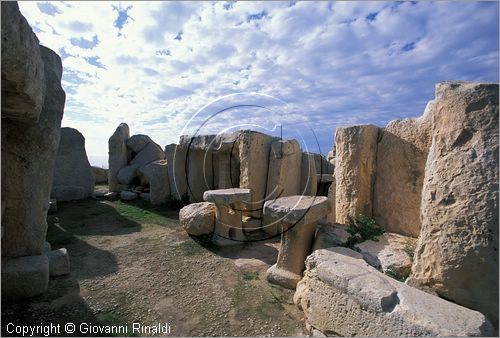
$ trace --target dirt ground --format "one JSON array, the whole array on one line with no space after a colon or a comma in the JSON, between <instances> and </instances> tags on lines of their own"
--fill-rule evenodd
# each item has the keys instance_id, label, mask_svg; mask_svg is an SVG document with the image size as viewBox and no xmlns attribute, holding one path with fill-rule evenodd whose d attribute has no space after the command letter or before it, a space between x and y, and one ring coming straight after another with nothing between
<instances>
[{"instance_id":1,"label":"dirt ground","mask_svg":"<svg viewBox=\"0 0 500 338\"><path fill-rule=\"evenodd\" d=\"M128 327L127 336L148 336L153 334L132 332L133 322L145 325L170 324L170 334L156 334L178 336L304 336L303 315L292 303L293 292L268 283L265 278L265 270L276 261L279 240L253 243L221 249L213 246L208 238L189 237L178 224L178 211L172 208L153 207L142 201L125 202L90 199L83 201L60 203L56 213L49 215L48 239L53 248L66 247L70 256L71 275L51 278L48 292L41 296L15 303L2 302L2 336L8 336L5 325L10 322L23 325L75 323L77 329L75 336L104 336L108 334L79 332L80 323L91 323L97 326L108 325L123 325Z\"/></svg>"}]
</instances>

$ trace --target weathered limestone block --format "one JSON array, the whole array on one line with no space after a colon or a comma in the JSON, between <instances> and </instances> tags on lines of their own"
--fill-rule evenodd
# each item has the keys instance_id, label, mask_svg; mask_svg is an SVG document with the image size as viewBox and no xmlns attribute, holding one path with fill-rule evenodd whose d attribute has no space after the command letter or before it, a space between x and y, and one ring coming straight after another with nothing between
<instances>
[{"instance_id":1,"label":"weathered limestone block","mask_svg":"<svg viewBox=\"0 0 500 338\"><path fill-rule=\"evenodd\" d=\"M11 299L19 299L32 297L41 294L47 290L49 281L49 260L45 254L6 259L2 259L1 282L2 298Z\"/></svg>"},{"instance_id":2,"label":"weathered limestone block","mask_svg":"<svg viewBox=\"0 0 500 338\"><path fill-rule=\"evenodd\" d=\"M238 131L228 135L224 134L216 136L214 143L216 148L214 154L213 160L214 172L214 186L218 189L236 188L239 187L240 166L239 159L239 140L241 137L242 132Z\"/></svg>"},{"instance_id":3,"label":"weathered limestone block","mask_svg":"<svg viewBox=\"0 0 500 338\"><path fill-rule=\"evenodd\" d=\"M227 189L209 190L204 192L203 197L205 201L215 203L216 209L214 234L213 239L214 243L220 246L235 245L242 244L246 237L243 230L242 216L242 204L250 202L251 195L250 189L234 188Z\"/></svg>"},{"instance_id":4,"label":"weathered limestone block","mask_svg":"<svg viewBox=\"0 0 500 338\"><path fill-rule=\"evenodd\" d=\"M42 111L37 124L29 124L8 120L3 120L1 125L2 187L2 198L6 203L5 211L2 224L4 231L2 239L2 258L16 257L42 254L46 233L47 225L46 220L56 154L59 142L61 121L63 114L65 99L65 94L61 86L62 65L59 56L46 47L40 46L40 50L44 64L44 70L46 86L46 93Z\"/></svg>"},{"instance_id":5,"label":"weathered limestone block","mask_svg":"<svg viewBox=\"0 0 500 338\"><path fill-rule=\"evenodd\" d=\"M433 100L427 106L423 116L417 119L396 120L389 123L387 127L380 133L381 137L378 145L377 156L376 178L374 186L373 218L388 231L418 238L421 226L420 213L421 193L423 184L425 165L427 158L434 107Z\"/></svg>"},{"instance_id":6,"label":"weathered limestone block","mask_svg":"<svg viewBox=\"0 0 500 338\"><path fill-rule=\"evenodd\" d=\"M51 197L57 200L62 201L74 200L87 198L93 195L95 183L94 178L90 164L88 160L85 148L85 138L78 130L66 127L61 129L61 135L54 170Z\"/></svg>"},{"instance_id":7,"label":"weathered limestone block","mask_svg":"<svg viewBox=\"0 0 500 338\"><path fill-rule=\"evenodd\" d=\"M302 195L315 196L317 191L317 187L316 164L313 154L303 152L301 160L301 166L300 173L301 171L300 182L300 194Z\"/></svg>"},{"instance_id":8,"label":"weathered limestone block","mask_svg":"<svg viewBox=\"0 0 500 338\"><path fill-rule=\"evenodd\" d=\"M335 198L336 218L336 223L348 224L350 220L361 216L372 217L373 186L375 179L375 175L377 151L377 140L379 132L378 127L371 125L363 125L336 129L336 163L335 168L336 190Z\"/></svg>"},{"instance_id":9,"label":"weathered limestone block","mask_svg":"<svg viewBox=\"0 0 500 338\"><path fill-rule=\"evenodd\" d=\"M138 194L134 192L130 191L125 191L125 190L120 192L120 199L127 201L134 200L138 198Z\"/></svg>"},{"instance_id":10,"label":"weathered limestone block","mask_svg":"<svg viewBox=\"0 0 500 338\"><path fill-rule=\"evenodd\" d=\"M350 236L349 232L346 229L348 228L344 225L338 224L334 224L322 223L320 222L317 227L315 235L313 244L312 251L338 246L344 246L347 242Z\"/></svg>"},{"instance_id":11,"label":"weathered limestone block","mask_svg":"<svg viewBox=\"0 0 500 338\"><path fill-rule=\"evenodd\" d=\"M153 142L149 142L140 152L138 152L136 156L130 161L130 165L137 165L140 167L145 165L154 161L161 160L165 159L165 155L161 147L157 144Z\"/></svg>"},{"instance_id":12,"label":"weathered limestone block","mask_svg":"<svg viewBox=\"0 0 500 338\"><path fill-rule=\"evenodd\" d=\"M374 240L368 240L355 245L356 250L361 253L365 261L372 266L383 271L383 272L400 280L408 277L411 271L412 262L417 239L392 233L385 233Z\"/></svg>"},{"instance_id":13,"label":"weathered limestone block","mask_svg":"<svg viewBox=\"0 0 500 338\"><path fill-rule=\"evenodd\" d=\"M108 182L108 169L103 168L94 166L92 166L91 169L93 173L93 175L95 179L95 184L107 184Z\"/></svg>"},{"instance_id":14,"label":"weathered limestone block","mask_svg":"<svg viewBox=\"0 0 500 338\"><path fill-rule=\"evenodd\" d=\"M133 165L127 165L121 168L118 173L116 177L118 184L123 187L128 185L132 183L132 181L136 178L138 174L137 172L140 166L139 164L135 164ZM119 189L123 191L123 188Z\"/></svg>"},{"instance_id":15,"label":"weathered limestone block","mask_svg":"<svg viewBox=\"0 0 500 338\"><path fill-rule=\"evenodd\" d=\"M314 327L328 335L349 336L489 336L493 334L493 326L482 314L405 285L371 267L355 252L349 249L340 247L318 250L307 258L304 278L299 282L294 298L295 304L304 311L307 321Z\"/></svg>"},{"instance_id":16,"label":"weathered limestone block","mask_svg":"<svg viewBox=\"0 0 500 338\"><path fill-rule=\"evenodd\" d=\"M168 166L166 160L159 160L148 164L139 168L138 171L139 176L143 182L143 180L149 183L150 187L149 196L151 204L156 205L166 203L170 196L170 187L168 170Z\"/></svg>"},{"instance_id":17,"label":"weathered limestone block","mask_svg":"<svg viewBox=\"0 0 500 338\"><path fill-rule=\"evenodd\" d=\"M251 189L251 201L248 205L244 206L245 209L244 216L250 216L256 218L261 218L263 206L266 198L266 189L271 143L278 138L254 131L246 130L241 133L239 140L239 160L240 164L239 187L244 188Z\"/></svg>"},{"instance_id":18,"label":"weathered limestone block","mask_svg":"<svg viewBox=\"0 0 500 338\"><path fill-rule=\"evenodd\" d=\"M116 130L110 138L108 142L109 150L108 164L109 168L108 175L108 180L109 190L112 192L118 192L124 189L122 188L118 182L118 174L121 168L127 165L129 159L128 150L127 152L126 142L130 134L128 124L123 123L118 126Z\"/></svg>"},{"instance_id":19,"label":"weathered limestone block","mask_svg":"<svg viewBox=\"0 0 500 338\"><path fill-rule=\"evenodd\" d=\"M140 134L139 134L131 136L126 142L126 145L132 152L137 153L144 149L147 144L153 142L149 136Z\"/></svg>"},{"instance_id":20,"label":"weathered limestone block","mask_svg":"<svg viewBox=\"0 0 500 338\"><path fill-rule=\"evenodd\" d=\"M44 103L46 88L44 73L44 62L40 53L39 41L26 20L20 13L17 2L1 2L1 33L2 41L1 58L2 100L1 113L2 119L6 118L32 124L38 121Z\"/></svg>"},{"instance_id":21,"label":"weathered limestone block","mask_svg":"<svg viewBox=\"0 0 500 338\"><path fill-rule=\"evenodd\" d=\"M264 214L274 221L280 223L281 240L281 244L278 256L277 263L272 266L268 269L266 274L269 282L280 285L286 288L295 289L298 282L302 277L305 265L305 259L311 251L316 225L326 214L327 210L327 197L297 196L282 197L272 201L267 201L264 206Z\"/></svg>"},{"instance_id":22,"label":"weathered limestone block","mask_svg":"<svg viewBox=\"0 0 500 338\"><path fill-rule=\"evenodd\" d=\"M325 157L318 153L308 153L311 155L315 162L316 173L319 174L333 174L334 165L329 162Z\"/></svg>"},{"instance_id":23,"label":"weathered limestone block","mask_svg":"<svg viewBox=\"0 0 500 338\"><path fill-rule=\"evenodd\" d=\"M165 146L165 152L168 168L170 186L172 198L180 200L187 194L187 175L185 170L186 158L186 150L183 148L174 144L169 145Z\"/></svg>"},{"instance_id":24,"label":"weathered limestone block","mask_svg":"<svg viewBox=\"0 0 500 338\"><path fill-rule=\"evenodd\" d=\"M60 248L60 249L48 251L46 254L49 261L49 268L50 276L58 276L65 275L70 273L70 265L69 256L65 248Z\"/></svg>"},{"instance_id":25,"label":"weathered limestone block","mask_svg":"<svg viewBox=\"0 0 500 338\"><path fill-rule=\"evenodd\" d=\"M433 137L426 165L421 210L422 230L418 241L412 275L414 279L424 285L432 287L441 296L483 313L496 325L498 324L498 230L499 199L498 192L499 170L498 155L499 151L498 134L499 129L498 84L445 82L436 85L436 111L432 133Z\"/></svg>"},{"instance_id":26,"label":"weathered limestone block","mask_svg":"<svg viewBox=\"0 0 500 338\"><path fill-rule=\"evenodd\" d=\"M195 202L203 201L203 194L204 192L213 188L213 178L212 153L213 152L193 149L187 151L188 162L186 166L187 176L187 189L190 201Z\"/></svg>"},{"instance_id":27,"label":"weathered limestone block","mask_svg":"<svg viewBox=\"0 0 500 338\"><path fill-rule=\"evenodd\" d=\"M210 234L214 232L215 220L216 209L214 203L206 202L199 202L190 204L182 208L179 213L179 220L181 225L187 233L194 236L198 236Z\"/></svg>"}]
</instances>

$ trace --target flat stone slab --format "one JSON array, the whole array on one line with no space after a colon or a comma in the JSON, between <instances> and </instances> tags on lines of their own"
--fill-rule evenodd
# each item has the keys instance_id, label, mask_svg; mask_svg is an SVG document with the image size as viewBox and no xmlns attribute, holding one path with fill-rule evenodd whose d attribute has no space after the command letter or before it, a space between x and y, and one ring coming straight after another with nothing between
<instances>
[{"instance_id":1,"label":"flat stone slab","mask_svg":"<svg viewBox=\"0 0 500 338\"><path fill-rule=\"evenodd\" d=\"M208 202L211 202L217 204L229 205L229 204L241 202L245 203L249 203L251 200L251 194L250 189L236 188L228 188L230 189L225 189L209 190L205 191L203 195L203 199Z\"/></svg>"},{"instance_id":2,"label":"flat stone slab","mask_svg":"<svg viewBox=\"0 0 500 338\"><path fill-rule=\"evenodd\" d=\"M305 313L307 322L324 333L331 332L341 336L492 336L493 327L483 314L413 288L385 275L366 263L360 254L348 248L334 248L317 250L307 258L304 277L297 286L294 301Z\"/></svg>"},{"instance_id":3,"label":"flat stone slab","mask_svg":"<svg viewBox=\"0 0 500 338\"><path fill-rule=\"evenodd\" d=\"M137 193L129 191L121 191L120 194L120 198L123 200L128 201L133 200L138 198L140 196Z\"/></svg>"},{"instance_id":4,"label":"flat stone slab","mask_svg":"<svg viewBox=\"0 0 500 338\"><path fill-rule=\"evenodd\" d=\"M282 197L270 201L266 201L264 205L264 215L272 217L275 220L279 220L288 224L308 224L317 222L327 214L328 208L328 198L323 196L307 196L295 195L293 196Z\"/></svg>"}]
</instances>

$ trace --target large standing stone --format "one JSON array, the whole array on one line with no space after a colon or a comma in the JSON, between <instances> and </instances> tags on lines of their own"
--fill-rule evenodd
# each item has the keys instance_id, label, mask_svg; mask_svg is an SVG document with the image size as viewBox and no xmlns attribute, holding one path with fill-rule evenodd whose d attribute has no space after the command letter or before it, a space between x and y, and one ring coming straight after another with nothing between
<instances>
[{"instance_id":1,"label":"large standing stone","mask_svg":"<svg viewBox=\"0 0 500 338\"><path fill-rule=\"evenodd\" d=\"M436 85L436 111L432 133L433 137L426 166L421 208L422 230L418 241L413 269L413 279L436 290L439 295L473 309L480 311L490 318L494 325L498 325L498 235L498 224L499 205L498 192L499 170L499 132L498 84L492 84L445 82Z\"/></svg>"},{"instance_id":2,"label":"large standing stone","mask_svg":"<svg viewBox=\"0 0 500 338\"><path fill-rule=\"evenodd\" d=\"M64 201L82 199L91 197L94 191L95 182L91 167L86 154L85 145L85 138L78 130L66 127L61 129L61 134L58 152L56 158L51 197L59 201Z\"/></svg>"},{"instance_id":3,"label":"large standing stone","mask_svg":"<svg viewBox=\"0 0 500 338\"><path fill-rule=\"evenodd\" d=\"M251 195L251 202L245 208L244 216L249 216L257 218L261 218L263 205L265 201L266 193L267 176L269 163L269 157L271 144L276 138L256 131L244 130L239 137L239 153L240 169L239 186L242 188L250 189Z\"/></svg>"},{"instance_id":4,"label":"large standing stone","mask_svg":"<svg viewBox=\"0 0 500 338\"><path fill-rule=\"evenodd\" d=\"M44 65L39 46L39 41L26 20L20 13L17 2L1 2L1 35L2 39L1 58L1 85L2 89L1 118L7 118L32 124L38 121L44 101L46 88L44 73Z\"/></svg>"},{"instance_id":5,"label":"large standing stone","mask_svg":"<svg viewBox=\"0 0 500 338\"><path fill-rule=\"evenodd\" d=\"M335 204L336 198L336 180L334 176L332 182L329 187L327 197L328 195L328 206L329 204L328 212L326 218L327 222L332 224L337 222L336 221L336 208Z\"/></svg>"},{"instance_id":6,"label":"large standing stone","mask_svg":"<svg viewBox=\"0 0 500 338\"><path fill-rule=\"evenodd\" d=\"M315 196L317 191L317 185L318 185L316 173L316 162L313 154L303 152L301 160L301 166L300 173L301 171L300 182L300 194L302 195Z\"/></svg>"},{"instance_id":7,"label":"large standing stone","mask_svg":"<svg viewBox=\"0 0 500 338\"><path fill-rule=\"evenodd\" d=\"M188 234L195 236L210 234L214 231L216 209L214 203L204 202L190 204L182 208L179 213L179 220L181 225Z\"/></svg>"},{"instance_id":8,"label":"large standing stone","mask_svg":"<svg viewBox=\"0 0 500 338\"><path fill-rule=\"evenodd\" d=\"M417 119L396 120L389 123L385 130L381 131L381 139L378 144L377 157L376 178L374 187L373 218L388 231L408 236L418 237L421 228L420 211L421 194L423 183L425 166L430 140L431 124L434 113L433 100L428 104L423 116Z\"/></svg>"},{"instance_id":9,"label":"large standing stone","mask_svg":"<svg viewBox=\"0 0 500 338\"><path fill-rule=\"evenodd\" d=\"M336 190L335 198L336 218L337 223L348 224L350 220L361 216L372 217L373 186L375 179L375 174L377 150L377 140L379 132L378 127L371 125L363 125L336 129L336 163L335 168Z\"/></svg>"},{"instance_id":10,"label":"large standing stone","mask_svg":"<svg viewBox=\"0 0 500 338\"><path fill-rule=\"evenodd\" d=\"M109 165L108 180L109 190L113 192L118 192L124 189L118 182L118 174L121 168L127 165L129 159L128 150L127 152L126 142L130 134L128 124L123 123L118 126L116 130L110 138L108 142L109 150L108 167Z\"/></svg>"},{"instance_id":11,"label":"large standing stone","mask_svg":"<svg viewBox=\"0 0 500 338\"><path fill-rule=\"evenodd\" d=\"M167 162L164 160L157 160L159 161L152 162L138 169L139 177L142 177L141 181L143 180L149 183L150 188L149 193L149 197L151 204L156 205L166 203L170 196L170 187L168 169Z\"/></svg>"},{"instance_id":12,"label":"large standing stone","mask_svg":"<svg viewBox=\"0 0 500 338\"><path fill-rule=\"evenodd\" d=\"M346 336L490 336L494 333L492 325L482 314L413 288L383 274L367 264L358 253L346 248L339 247L314 251L307 259L304 277L297 286L294 301L304 312L307 322L327 335Z\"/></svg>"},{"instance_id":13,"label":"large standing stone","mask_svg":"<svg viewBox=\"0 0 500 338\"><path fill-rule=\"evenodd\" d=\"M42 254L46 233L47 225L46 220L56 154L60 137L60 127L63 114L65 99L65 94L61 86L62 65L59 56L49 49L41 45L40 50L44 62L46 89L45 101L37 124L28 124L16 121L3 120L1 125L2 149L2 198L6 203L5 213L2 224L4 231L2 239L2 258Z\"/></svg>"}]
</instances>

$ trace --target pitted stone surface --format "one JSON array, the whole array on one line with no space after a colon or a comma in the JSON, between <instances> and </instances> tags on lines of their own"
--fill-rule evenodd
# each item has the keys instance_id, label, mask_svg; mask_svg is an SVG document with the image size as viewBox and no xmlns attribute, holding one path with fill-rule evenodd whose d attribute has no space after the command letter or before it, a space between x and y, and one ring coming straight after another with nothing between
<instances>
[{"instance_id":1,"label":"pitted stone surface","mask_svg":"<svg viewBox=\"0 0 500 338\"><path fill-rule=\"evenodd\" d=\"M208 202L212 202L216 204L223 204L228 205L233 203L244 202L250 202L251 193L250 189L234 188L228 188L230 189L225 189L211 190L205 191L203 195L203 199Z\"/></svg>"}]
</instances>

